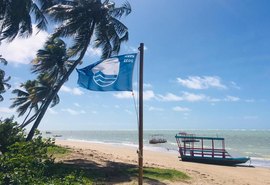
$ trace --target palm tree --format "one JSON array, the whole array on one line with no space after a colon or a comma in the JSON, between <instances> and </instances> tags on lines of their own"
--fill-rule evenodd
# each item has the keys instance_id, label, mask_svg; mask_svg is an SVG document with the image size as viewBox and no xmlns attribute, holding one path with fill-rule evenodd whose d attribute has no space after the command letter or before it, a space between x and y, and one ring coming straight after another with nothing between
<instances>
[{"instance_id":1,"label":"palm tree","mask_svg":"<svg viewBox=\"0 0 270 185\"><path fill-rule=\"evenodd\" d=\"M36 81L33 81L29 80L19 86L24 89L16 89L12 91L12 93L17 95L17 97L16 98L12 98L13 102L10 108L13 108L18 107L17 109L18 115L19 117L25 114L29 108L29 110L28 113L24 121L25 121L32 111L33 109L36 111L37 111L39 107L38 105L39 101L35 96L35 87Z\"/></svg>"},{"instance_id":2,"label":"palm tree","mask_svg":"<svg viewBox=\"0 0 270 185\"><path fill-rule=\"evenodd\" d=\"M14 108L17 107L18 117L23 116L27 111L28 109L28 112L24 120L20 126L23 128L24 127L28 125L32 120L36 118L42 107L42 106L46 99L47 95L51 93L52 89L51 83L47 80L46 79L46 74L42 74L38 76L37 80L29 80L19 86L25 90L20 89L16 89L12 91L12 93L17 95L17 97L16 98L12 98L13 102L10 108ZM60 99L58 95L56 95L53 100L51 106L52 107L59 103ZM34 109L35 114L29 119L28 118L30 114L31 114Z\"/></svg>"},{"instance_id":3,"label":"palm tree","mask_svg":"<svg viewBox=\"0 0 270 185\"><path fill-rule=\"evenodd\" d=\"M10 80L10 77L9 77L5 79L5 71L1 69L0 70L0 101L3 101L4 98L3 97L1 94L3 94L6 90L7 89L11 87L10 84L6 83ZM2 58L0 54L0 62L4 64L5 65L7 65L7 61L3 58Z\"/></svg>"},{"instance_id":4,"label":"palm tree","mask_svg":"<svg viewBox=\"0 0 270 185\"><path fill-rule=\"evenodd\" d=\"M42 12L59 1L53 0L0 0L0 41L6 39L10 42L18 35L22 37L29 37L32 33L32 24L33 20L37 23L36 27L43 30L46 29L47 20Z\"/></svg>"},{"instance_id":5,"label":"palm tree","mask_svg":"<svg viewBox=\"0 0 270 185\"><path fill-rule=\"evenodd\" d=\"M48 97L40 113L34 123L27 137L27 140L31 140L34 135L34 133L38 126L52 100L61 87L83 58L94 36L94 47L98 47L102 48L102 59L107 58L112 55L116 54L120 51L120 47L123 42L128 40L128 30L126 26L118 20L124 15L128 15L131 11L130 3L124 3L120 8L116 8L114 3L106 0L102 3L101 0L74 0L73 2L65 1L48 9L47 12L56 22L62 23L60 27L58 27L52 37L73 37L73 44L69 51L69 56L79 56L71 65L67 72L55 86L54 90Z\"/></svg>"},{"instance_id":6,"label":"palm tree","mask_svg":"<svg viewBox=\"0 0 270 185\"><path fill-rule=\"evenodd\" d=\"M66 45L63 40L62 40L58 38L50 38L45 44L44 49L42 49L38 50L36 57L32 62L33 65L32 70L33 73L42 74L48 74L43 76L44 80L46 80L53 84L59 80L65 73L66 75L70 62L69 57L66 50Z\"/></svg>"}]
</instances>

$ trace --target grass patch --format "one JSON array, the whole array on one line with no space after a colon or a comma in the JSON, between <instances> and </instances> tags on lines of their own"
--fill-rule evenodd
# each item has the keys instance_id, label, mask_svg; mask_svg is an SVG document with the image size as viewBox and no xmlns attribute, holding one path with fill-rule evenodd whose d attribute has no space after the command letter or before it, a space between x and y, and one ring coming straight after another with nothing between
<instances>
[{"instance_id":1,"label":"grass patch","mask_svg":"<svg viewBox=\"0 0 270 185\"><path fill-rule=\"evenodd\" d=\"M52 155L53 157L60 158L67 155L71 153L71 150L65 147L60 146L56 145L51 145L53 146L49 146L48 149L48 155Z\"/></svg>"},{"instance_id":2,"label":"grass patch","mask_svg":"<svg viewBox=\"0 0 270 185\"><path fill-rule=\"evenodd\" d=\"M173 181L182 181L190 179L190 177L186 174L180 171L174 170L175 169L171 169L153 168L147 167L143 169L143 174L145 179L146 178L154 180L162 181L166 180ZM131 174L139 173L137 168L132 168L127 171Z\"/></svg>"}]
</instances>

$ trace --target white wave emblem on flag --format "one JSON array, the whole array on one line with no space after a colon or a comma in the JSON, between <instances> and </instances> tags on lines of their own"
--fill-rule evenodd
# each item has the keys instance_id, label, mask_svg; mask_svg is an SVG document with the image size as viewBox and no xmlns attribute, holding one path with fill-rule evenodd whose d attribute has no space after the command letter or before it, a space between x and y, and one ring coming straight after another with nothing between
<instances>
[{"instance_id":1,"label":"white wave emblem on flag","mask_svg":"<svg viewBox=\"0 0 270 185\"><path fill-rule=\"evenodd\" d=\"M111 58L105 60L93 68L92 67L92 71L94 74L93 79L96 84L102 87L105 87L113 84L117 79L119 73L120 63L118 58Z\"/></svg>"}]
</instances>

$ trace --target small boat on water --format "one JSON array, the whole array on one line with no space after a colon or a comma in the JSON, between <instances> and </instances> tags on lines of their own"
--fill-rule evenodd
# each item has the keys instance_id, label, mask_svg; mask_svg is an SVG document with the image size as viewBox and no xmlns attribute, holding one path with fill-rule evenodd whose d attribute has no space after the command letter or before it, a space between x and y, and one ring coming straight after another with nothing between
<instances>
[{"instance_id":1,"label":"small boat on water","mask_svg":"<svg viewBox=\"0 0 270 185\"><path fill-rule=\"evenodd\" d=\"M233 166L234 165L245 163L251 159L248 157L233 157L226 151L225 146L225 139L220 137L199 137L193 134L189 134L184 132L181 132L175 136L179 149L180 156L179 157L182 161L186 161L204 163L210 164L227 165Z\"/></svg>"},{"instance_id":2,"label":"small boat on water","mask_svg":"<svg viewBox=\"0 0 270 185\"><path fill-rule=\"evenodd\" d=\"M61 135L55 134L57 135L53 135L53 137L62 137L62 135Z\"/></svg>"},{"instance_id":3,"label":"small boat on water","mask_svg":"<svg viewBox=\"0 0 270 185\"><path fill-rule=\"evenodd\" d=\"M154 134L156 135L152 135L150 141L149 139L149 144L155 144L162 143L166 143L167 141L164 137L163 135L159 134Z\"/></svg>"}]
</instances>

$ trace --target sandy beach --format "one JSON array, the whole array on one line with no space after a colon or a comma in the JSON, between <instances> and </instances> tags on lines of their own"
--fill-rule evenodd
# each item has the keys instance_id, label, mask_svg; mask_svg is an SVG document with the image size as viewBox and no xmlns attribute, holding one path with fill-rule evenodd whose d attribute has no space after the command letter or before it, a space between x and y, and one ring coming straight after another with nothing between
<instances>
[{"instance_id":1,"label":"sandy beach","mask_svg":"<svg viewBox=\"0 0 270 185\"><path fill-rule=\"evenodd\" d=\"M154 167L175 169L187 173L192 179L184 182L164 182L164 184L180 184L203 185L270 185L270 169L266 168L243 166L245 167L236 167L212 165L184 162L179 161L178 156L172 153L166 152L157 152L146 150L144 150L144 166L149 167ZM114 163L128 164L137 165L137 148L128 146L107 144L103 143L96 143L62 140L56 140L57 145L65 146L74 149L72 153L66 157L62 158L61 161L68 162L74 162L85 163L85 165L90 162L94 163L101 166L105 166ZM137 180L133 178L132 182L127 182L111 183L114 184L136 184Z\"/></svg>"}]
</instances>

